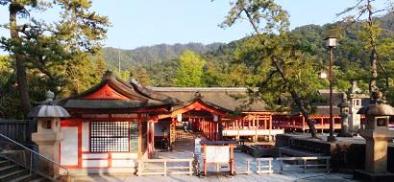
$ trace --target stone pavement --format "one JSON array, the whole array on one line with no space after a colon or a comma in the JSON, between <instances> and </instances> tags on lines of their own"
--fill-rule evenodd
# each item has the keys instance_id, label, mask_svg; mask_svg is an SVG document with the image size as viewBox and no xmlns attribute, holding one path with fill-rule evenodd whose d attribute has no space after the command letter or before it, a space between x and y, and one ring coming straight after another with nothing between
<instances>
[{"instance_id":1,"label":"stone pavement","mask_svg":"<svg viewBox=\"0 0 394 182\"><path fill-rule=\"evenodd\" d=\"M278 174L274 173L276 174L264 175L251 174L249 175L237 175L233 176L217 175L213 175L205 177L200 178L195 176L181 175L159 176L136 176L132 175L128 176L101 176L95 175L77 178L78 182L141 182L315 182L313 181L320 182L352 182L352 175L333 173L328 174L324 173L304 173L306 174L298 173L299 174L291 173Z\"/></svg>"},{"instance_id":2,"label":"stone pavement","mask_svg":"<svg viewBox=\"0 0 394 182\"><path fill-rule=\"evenodd\" d=\"M246 159L252 159L252 157L243 153L235 152L237 175L233 176L225 174L212 174L205 177L201 177L185 175L176 175L162 176L158 175L154 176L137 176L133 175L123 176L103 176L93 175L84 177L80 177L77 181L86 182L91 182L95 181L100 182L148 182L219 182L282 182L309 182L313 181L336 182L349 182L354 181L351 174L335 173L329 173L314 171L308 171L304 174L301 169L291 169L280 174L278 172L279 168L279 164L274 162L274 174L255 174L256 169L253 163L251 169L252 173L248 175L243 173L246 171ZM177 158L189 157L190 153L186 152L184 153L177 151ZM215 171L215 167L211 165L210 170ZM172 153L164 153L168 155Z\"/></svg>"},{"instance_id":3,"label":"stone pavement","mask_svg":"<svg viewBox=\"0 0 394 182\"><path fill-rule=\"evenodd\" d=\"M212 174L205 177L201 177L185 175L172 175L164 176L160 175L144 176L138 176L131 174L126 176L102 175L103 176L96 175L84 176L77 179L78 182L121 182L309 182L313 181L320 182L352 182L352 174L333 173L329 173L313 171L302 172L302 169L293 169L279 174L279 164L274 161L273 166L274 170L274 174L255 174L256 166L252 163L251 168L252 174L245 174L246 170L246 159L254 159L251 156L240 152L235 152L236 169L237 175L231 176L224 173L222 174ZM194 146L193 135L182 131L177 131L178 136L174 150L171 152L159 152L157 158L192 158ZM210 171L216 171L216 167L211 165L208 169Z\"/></svg>"}]
</instances>

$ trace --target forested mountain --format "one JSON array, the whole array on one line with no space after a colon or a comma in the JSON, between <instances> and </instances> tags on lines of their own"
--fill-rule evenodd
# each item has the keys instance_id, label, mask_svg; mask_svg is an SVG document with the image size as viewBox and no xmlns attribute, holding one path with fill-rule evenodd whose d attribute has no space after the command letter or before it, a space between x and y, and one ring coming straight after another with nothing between
<instances>
[{"instance_id":1,"label":"forested mountain","mask_svg":"<svg viewBox=\"0 0 394 182\"><path fill-rule=\"evenodd\" d=\"M142 67L152 68L152 65L171 64L172 60L177 59L183 51L188 50L198 53L210 59L222 59L220 60L227 59L232 56L234 51L247 37L239 40L235 40L229 43L214 43L206 45L199 43L175 44L161 44L150 46L146 46L128 50L109 47L103 49L104 57L108 67L117 68L119 58L121 61L121 66L122 70L128 70L135 66ZM318 25L306 25L295 28L291 32L302 38L301 45L305 46L304 49L318 56L325 54L324 40L328 29L339 24L337 23L320 26ZM343 47L346 49L339 50L337 56L339 56L337 60L345 59L352 60L359 59L359 57L353 54L356 48L362 46L357 38L357 36L359 25L355 24L353 26L339 35L339 41L343 43L343 45L349 46L349 44L353 44L353 50L349 50L350 47ZM387 37L393 36L394 26L394 14L392 13L379 18L380 25Z\"/></svg>"},{"instance_id":2,"label":"forested mountain","mask_svg":"<svg viewBox=\"0 0 394 182\"><path fill-rule=\"evenodd\" d=\"M135 49L128 50L109 47L103 49L105 59L108 65L112 66L117 67L119 58L121 61L122 69L127 69L132 66L141 65L151 65L168 61L177 58L183 51L188 50L201 54L204 54L210 51L218 50L217 49L224 44L222 43L214 43L206 45L199 43L189 43L185 44L175 44L171 45L167 44L162 44L150 46L139 47Z\"/></svg>"}]
</instances>

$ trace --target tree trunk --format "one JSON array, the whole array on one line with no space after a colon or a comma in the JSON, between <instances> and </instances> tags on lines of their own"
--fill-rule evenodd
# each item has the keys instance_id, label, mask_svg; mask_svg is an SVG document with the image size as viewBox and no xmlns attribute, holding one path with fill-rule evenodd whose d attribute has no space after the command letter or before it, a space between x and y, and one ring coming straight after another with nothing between
<instances>
[{"instance_id":1,"label":"tree trunk","mask_svg":"<svg viewBox=\"0 0 394 182\"><path fill-rule=\"evenodd\" d=\"M309 118L309 114L305 108L305 105L303 101L300 97L298 93L292 88L289 88L289 91L292 97L292 98L296 105L299 109L304 118L307 123L310 130L310 133L313 138L318 138L316 133L316 129L314 124L314 120L313 120ZM289 82L284 73L278 62L272 56L271 60L277 70L280 74L282 78L285 83L289 83Z\"/></svg>"},{"instance_id":2,"label":"tree trunk","mask_svg":"<svg viewBox=\"0 0 394 182\"><path fill-rule=\"evenodd\" d=\"M314 124L314 120L313 120L309 118L309 114L305 108L305 106L302 100L299 95L293 88L289 88L289 91L291 95L293 100L298 108L299 108L301 113L305 119L305 120L307 123L310 130L310 133L313 138L318 138L316 133L316 129ZM262 43L264 43L264 41L259 37L260 33L259 29L258 28L255 23L252 19L254 19L252 17L246 9L243 9L243 10L247 16L249 22L252 26L255 32L259 38ZM277 70L280 74L282 78L282 79L285 83L289 83L289 82L284 73L281 67L277 61L274 57L271 57L271 60Z\"/></svg>"},{"instance_id":3,"label":"tree trunk","mask_svg":"<svg viewBox=\"0 0 394 182\"><path fill-rule=\"evenodd\" d=\"M19 50L13 50L14 55L13 56L15 60L16 66L16 71L17 83L20 96L20 101L23 112L25 117L30 110L30 108L31 108L29 95L28 90L27 77L26 72L26 68L24 63L24 59ZM17 48L18 47L22 46L20 40L17 24L17 14L19 10L14 7L18 7L18 5L13 2L10 5L9 11L10 19L9 17L10 25L10 34L11 38L14 43L18 44Z\"/></svg>"},{"instance_id":4,"label":"tree trunk","mask_svg":"<svg viewBox=\"0 0 394 182\"><path fill-rule=\"evenodd\" d=\"M372 4L372 0L368 0L367 2L368 20L367 19L368 27L369 41L372 50L371 51L370 57L371 75L369 86L369 88L370 94L374 94L373 93L378 91L377 83L378 71L377 64L378 64L376 47L376 43L374 35L373 24L373 12L371 2Z\"/></svg>"},{"instance_id":5,"label":"tree trunk","mask_svg":"<svg viewBox=\"0 0 394 182\"><path fill-rule=\"evenodd\" d=\"M370 58L371 70L371 77L369 85L369 89L370 93L372 93L378 91L378 88L376 82L378 76L377 63L377 57L376 50L374 47L371 52Z\"/></svg>"}]
</instances>

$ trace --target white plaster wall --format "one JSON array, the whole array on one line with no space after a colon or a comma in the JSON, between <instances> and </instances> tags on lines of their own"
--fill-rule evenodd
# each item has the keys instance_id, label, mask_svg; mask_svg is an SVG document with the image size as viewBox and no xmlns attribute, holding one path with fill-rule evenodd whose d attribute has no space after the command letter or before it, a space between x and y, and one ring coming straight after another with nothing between
<instances>
[{"instance_id":1,"label":"white plaster wall","mask_svg":"<svg viewBox=\"0 0 394 182\"><path fill-rule=\"evenodd\" d=\"M137 159L138 156L137 153L112 153L112 159Z\"/></svg>"},{"instance_id":2,"label":"white plaster wall","mask_svg":"<svg viewBox=\"0 0 394 182\"><path fill-rule=\"evenodd\" d=\"M60 143L61 147L61 152L60 150L61 156L61 165L68 166L73 166L78 165L78 127L62 127L61 130L63 134L64 138Z\"/></svg>"},{"instance_id":3,"label":"white plaster wall","mask_svg":"<svg viewBox=\"0 0 394 182\"><path fill-rule=\"evenodd\" d=\"M136 163L135 160L127 160L113 159L112 162L112 167L136 167Z\"/></svg>"},{"instance_id":4,"label":"white plaster wall","mask_svg":"<svg viewBox=\"0 0 394 182\"><path fill-rule=\"evenodd\" d=\"M110 154L112 159L111 163L111 167L116 168L125 168L136 167L136 165L137 153L110 153L112 154L106 153L86 153L82 155L83 162L82 160L82 167L87 168L95 168L99 167L100 168L104 168L109 167L109 162L108 160L110 156Z\"/></svg>"},{"instance_id":5,"label":"white plaster wall","mask_svg":"<svg viewBox=\"0 0 394 182\"><path fill-rule=\"evenodd\" d=\"M82 154L82 159L105 159L109 158L109 154L107 153L89 153L87 154Z\"/></svg>"},{"instance_id":6,"label":"white plaster wall","mask_svg":"<svg viewBox=\"0 0 394 182\"><path fill-rule=\"evenodd\" d=\"M82 167L87 167L85 168L94 167L108 167L108 160L83 160L82 163Z\"/></svg>"}]
</instances>

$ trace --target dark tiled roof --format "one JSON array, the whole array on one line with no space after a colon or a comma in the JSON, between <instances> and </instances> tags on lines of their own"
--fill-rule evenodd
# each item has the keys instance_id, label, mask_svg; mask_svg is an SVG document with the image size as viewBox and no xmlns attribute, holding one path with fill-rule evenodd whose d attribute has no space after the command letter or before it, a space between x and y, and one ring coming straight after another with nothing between
<instances>
[{"instance_id":1,"label":"dark tiled roof","mask_svg":"<svg viewBox=\"0 0 394 182\"><path fill-rule=\"evenodd\" d=\"M80 108L87 109L133 109L146 108L159 106L164 105L160 102L154 101L149 100L148 102L128 101L118 100L99 100L75 99L71 99L66 102L65 107L69 109L76 109Z\"/></svg>"},{"instance_id":2,"label":"dark tiled roof","mask_svg":"<svg viewBox=\"0 0 394 182\"><path fill-rule=\"evenodd\" d=\"M195 88L187 87L151 87L152 90L162 94L173 98L179 101L175 108L182 107L192 102L197 98L200 98L201 101L207 104L218 108L223 110L234 111L268 111L265 104L262 100L257 100L249 104L249 100L247 94L247 88L222 88L211 87L203 88L193 87Z\"/></svg>"},{"instance_id":3,"label":"dark tiled roof","mask_svg":"<svg viewBox=\"0 0 394 182\"><path fill-rule=\"evenodd\" d=\"M167 96L162 95L142 86L135 81L132 81L129 83L123 81L110 72L107 72L100 83L84 92L76 96L70 97L60 101L59 104L66 108L78 109L135 109L142 108L157 107L161 106L169 108L177 101ZM113 89L123 95L130 99L128 100L119 100L113 99L109 100L99 99L84 99L84 97L89 95L93 93L102 88L102 87L107 84Z\"/></svg>"},{"instance_id":4,"label":"dark tiled roof","mask_svg":"<svg viewBox=\"0 0 394 182\"><path fill-rule=\"evenodd\" d=\"M329 90L319 90L319 93L321 97L321 100L317 102L312 104L316 109L314 113L312 114L317 114L328 115L329 113ZM342 103L345 96L345 93L341 92L333 91L333 114L336 115L340 114L340 108L337 106Z\"/></svg>"}]
</instances>

